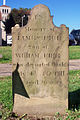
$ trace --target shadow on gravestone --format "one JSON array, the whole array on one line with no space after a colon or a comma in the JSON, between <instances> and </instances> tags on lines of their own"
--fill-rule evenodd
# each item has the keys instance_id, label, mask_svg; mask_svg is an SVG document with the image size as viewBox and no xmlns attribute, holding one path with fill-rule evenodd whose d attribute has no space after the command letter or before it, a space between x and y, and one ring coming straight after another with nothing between
<instances>
[{"instance_id":1,"label":"shadow on gravestone","mask_svg":"<svg viewBox=\"0 0 80 120\"><path fill-rule=\"evenodd\" d=\"M14 102L14 95L17 94L21 95L25 97L30 98L27 92L26 91L20 76L18 70L19 66L18 62L15 70L12 74L13 77L12 82L13 86L12 84L13 88L12 87L13 92L13 104ZM14 76L16 76L15 80L14 77Z\"/></svg>"},{"instance_id":2,"label":"shadow on gravestone","mask_svg":"<svg viewBox=\"0 0 80 120\"><path fill-rule=\"evenodd\" d=\"M15 26L12 31L13 35L13 56L12 54L13 62L13 71L14 75L13 78L13 82L17 82L13 86L14 90L13 90L15 95L13 111L16 112L21 115L27 113L27 115L47 116L51 116L57 112L64 113L65 111L68 107L68 51L69 33L68 28L64 25L59 26L61 27L56 27L52 22L52 17L50 16L50 12L48 7L40 4L40 5L35 6L32 10L30 18L27 25L24 27L19 28L18 26ZM24 95L19 84L18 83L17 78L21 79L18 81L21 83L20 80L24 81L23 83L24 85L22 89L24 92L23 88L25 87L25 88L28 92L27 97L24 97ZM19 62L19 69L15 67L17 62L18 64ZM26 99L29 97L30 95L30 99ZM18 89L20 89L20 90L16 91ZM16 88L19 87L20 87L20 88ZM26 90L25 93L26 95Z\"/></svg>"},{"instance_id":3,"label":"shadow on gravestone","mask_svg":"<svg viewBox=\"0 0 80 120\"><path fill-rule=\"evenodd\" d=\"M68 103L68 108L71 109L75 110L76 108L77 110L80 109L80 89L77 90L72 92L69 92L68 101L69 105Z\"/></svg>"}]
</instances>

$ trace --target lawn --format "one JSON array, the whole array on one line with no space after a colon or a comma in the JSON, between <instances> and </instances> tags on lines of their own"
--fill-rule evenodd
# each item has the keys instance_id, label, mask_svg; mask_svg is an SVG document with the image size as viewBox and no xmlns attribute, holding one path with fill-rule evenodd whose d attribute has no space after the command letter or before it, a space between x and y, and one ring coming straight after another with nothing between
<instances>
[{"instance_id":1,"label":"lawn","mask_svg":"<svg viewBox=\"0 0 80 120\"><path fill-rule=\"evenodd\" d=\"M77 118L80 118L80 71L69 71L69 109L71 110L66 110L65 115L62 116L57 112L55 115L56 118L60 118L56 120L64 120L62 119L67 120L77 120ZM13 104L12 101L12 84L11 77L0 77L0 103L2 106L2 108L0 112L0 116L3 117L2 120L6 120L9 115L10 117L11 113ZM24 120L26 120L25 118Z\"/></svg>"},{"instance_id":2,"label":"lawn","mask_svg":"<svg viewBox=\"0 0 80 120\"><path fill-rule=\"evenodd\" d=\"M80 59L80 46L70 46L69 49L69 59Z\"/></svg>"},{"instance_id":3,"label":"lawn","mask_svg":"<svg viewBox=\"0 0 80 120\"><path fill-rule=\"evenodd\" d=\"M4 55L3 56L3 57L4 58L0 59L0 63L12 63L12 47L8 46L4 47L0 47L0 54ZM70 46L69 49L69 59L80 59L80 46Z\"/></svg>"},{"instance_id":4,"label":"lawn","mask_svg":"<svg viewBox=\"0 0 80 120\"><path fill-rule=\"evenodd\" d=\"M0 55L1 53L3 57L0 59L0 63L11 63L12 61L12 47L8 46L4 46L6 47L0 47Z\"/></svg>"},{"instance_id":5,"label":"lawn","mask_svg":"<svg viewBox=\"0 0 80 120\"><path fill-rule=\"evenodd\" d=\"M7 117L11 114L13 102L12 104L12 84L11 77L0 77L0 109L1 107L0 114L0 118L2 115L2 120L6 120L6 116Z\"/></svg>"}]
</instances>

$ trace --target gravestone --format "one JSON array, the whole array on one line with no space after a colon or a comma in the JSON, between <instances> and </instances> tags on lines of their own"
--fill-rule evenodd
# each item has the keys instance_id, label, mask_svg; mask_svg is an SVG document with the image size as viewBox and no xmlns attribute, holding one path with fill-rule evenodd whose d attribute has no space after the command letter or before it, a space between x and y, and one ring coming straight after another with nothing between
<instances>
[{"instance_id":1,"label":"gravestone","mask_svg":"<svg viewBox=\"0 0 80 120\"><path fill-rule=\"evenodd\" d=\"M68 107L68 47L69 37L68 28L64 25L59 26L61 27L56 27L53 23L53 17L50 16L50 12L48 8L44 5L41 4L34 7L31 12L28 23L26 26L19 28L18 24L14 27L12 31L13 41L12 49L13 49L12 53L13 65L13 100L14 104L13 111L18 113L19 114L23 114L25 113L30 116L35 116L33 115L40 116L51 116L57 112L64 113L65 111Z\"/></svg>"}]
</instances>

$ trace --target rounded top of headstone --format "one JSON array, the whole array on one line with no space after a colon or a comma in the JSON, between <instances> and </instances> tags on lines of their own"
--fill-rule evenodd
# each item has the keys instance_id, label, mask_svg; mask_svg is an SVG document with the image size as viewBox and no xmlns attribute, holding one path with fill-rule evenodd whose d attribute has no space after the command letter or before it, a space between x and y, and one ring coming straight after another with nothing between
<instances>
[{"instance_id":1,"label":"rounded top of headstone","mask_svg":"<svg viewBox=\"0 0 80 120\"><path fill-rule=\"evenodd\" d=\"M49 9L46 5L42 4L39 4L35 6L31 9L35 9L36 8L37 9L42 8L46 9L45 8Z\"/></svg>"},{"instance_id":2,"label":"rounded top of headstone","mask_svg":"<svg viewBox=\"0 0 80 120\"><path fill-rule=\"evenodd\" d=\"M36 6L32 8L31 14L35 14L37 11L37 13L41 13L41 15L44 11L45 14L49 14L50 16L50 11L48 7L42 4L38 4L40 5L36 5Z\"/></svg>"},{"instance_id":3,"label":"rounded top of headstone","mask_svg":"<svg viewBox=\"0 0 80 120\"><path fill-rule=\"evenodd\" d=\"M38 4L40 5L36 5L33 9L32 7L31 14L31 20L35 20L33 19L38 20L47 21L45 22L51 21L49 20L53 18L50 16L50 11L48 7L42 4Z\"/></svg>"}]
</instances>

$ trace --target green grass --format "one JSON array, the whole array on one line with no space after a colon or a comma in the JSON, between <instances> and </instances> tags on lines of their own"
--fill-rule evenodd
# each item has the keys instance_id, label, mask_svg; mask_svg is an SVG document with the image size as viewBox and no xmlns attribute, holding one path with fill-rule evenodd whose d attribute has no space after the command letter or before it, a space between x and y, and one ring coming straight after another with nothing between
<instances>
[{"instance_id":1,"label":"green grass","mask_svg":"<svg viewBox=\"0 0 80 120\"><path fill-rule=\"evenodd\" d=\"M67 110L65 114L64 116L63 114L63 116L58 113L55 114L55 117L58 118L60 118L56 120L63 120L63 117L67 118L64 120L70 120L68 119L72 120L76 120L76 118L80 118L80 71L69 71L69 109L71 110ZM12 82L11 77L0 77L0 104L4 105L3 106L3 110L2 108L3 112L3 118L5 118L10 115L10 114L12 110L13 103L12 100L13 102L12 97Z\"/></svg>"},{"instance_id":2,"label":"green grass","mask_svg":"<svg viewBox=\"0 0 80 120\"><path fill-rule=\"evenodd\" d=\"M8 46L4 46L6 47L0 47L0 55L1 53L3 57L0 59L0 63L12 63L12 47Z\"/></svg>"},{"instance_id":3,"label":"green grass","mask_svg":"<svg viewBox=\"0 0 80 120\"><path fill-rule=\"evenodd\" d=\"M72 92L76 90L80 89L80 70L75 71L77 70L73 71L69 71L69 92Z\"/></svg>"},{"instance_id":4,"label":"green grass","mask_svg":"<svg viewBox=\"0 0 80 120\"><path fill-rule=\"evenodd\" d=\"M69 108L75 110L75 108L78 109L80 109L80 70L76 71L69 71Z\"/></svg>"},{"instance_id":5,"label":"green grass","mask_svg":"<svg viewBox=\"0 0 80 120\"><path fill-rule=\"evenodd\" d=\"M12 84L11 77L0 77L0 102L4 104L4 106L11 110L12 108Z\"/></svg>"},{"instance_id":6,"label":"green grass","mask_svg":"<svg viewBox=\"0 0 80 120\"><path fill-rule=\"evenodd\" d=\"M12 84L11 77L0 77L0 108L2 105L2 109L0 111L0 115L2 115L2 120L6 120L6 116L7 118L11 113L13 104L12 95Z\"/></svg>"},{"instance_id":7,"label":"green grass","mask_svg":"<svg viewBox=\"0 0 80 120\"><path fill-rule=\"evenodd\" d=\"M69 59L80 59L80 46L70 46L69 49Z\"/></svg>"}]
</instances>

